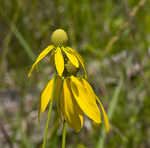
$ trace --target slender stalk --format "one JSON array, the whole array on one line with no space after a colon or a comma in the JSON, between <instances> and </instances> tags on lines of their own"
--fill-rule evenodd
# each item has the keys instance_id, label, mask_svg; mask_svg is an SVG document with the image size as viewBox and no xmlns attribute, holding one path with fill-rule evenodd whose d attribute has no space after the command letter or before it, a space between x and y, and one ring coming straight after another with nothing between
<instances>
[{"instance_id":1,"label":"slender stalk","mask_svg":"<svg viewBox=\"0 0 150 148\"><path fill-rule=\"evenodd\" d=\"M66 121L64 121L63 125L63 129L62 142L62 148L65 148L66 142Z\"/></svg>"},{"instance_id":2,"label":"slender stalk","mask_svg":"<svg viewBox=\"0 0 150 148\"><path fill-rule=\"evenodd\" d=\"M56 77L56 72L54 75L54 79L52 91L51 101L49 107L47 119L46 124L44 137L42 147L43 148L47 147L46 146L47 137L48 127L51 115L52 111L53 104L54 96L55 83Z\"/></svg>"},{"instance_id":3,"label":"slender stalk","mask_svg":"<svg viewBox=\"0 0 150 148\"><path fill-rule=\"evenodd\" d=\"M115 110L119 99L119 95L121 91L123 83L123 78L121 77L118 85L115 90L113 95L112 100L110 103L110 106L108 112L108 116L109 120L111 120L113 116ZM104 148L104 144L106 136L107 136L105 130L104 126L103 125L102 132L102 133L98 141L96 148Z\"/></svg>"}]
</instances>

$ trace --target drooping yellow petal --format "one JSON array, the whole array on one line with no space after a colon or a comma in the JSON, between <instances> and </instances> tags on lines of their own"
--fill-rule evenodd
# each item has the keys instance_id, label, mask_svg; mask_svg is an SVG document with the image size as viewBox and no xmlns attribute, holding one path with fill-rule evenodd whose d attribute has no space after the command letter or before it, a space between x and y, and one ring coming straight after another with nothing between
<instances>
[{"instance_id":1,"label":"drooping yellow petal","mask_svg":"<svg viewBox=\"0 0 150 148\"><path fill-rule=\"evenodd\" d=\"M101 118L99 109L96 103L95 96L93 99L93 95L88 91L89 90L85 88L87 87L83 85L85 85L82 81L82 80L77 78L73 76L71 76L71 89L74 96L78 105L79 105L82 111L91 119L95 122L97 123L101 123Z\"/></svg>"},{"instance_id":2,"label":"drooping yellow petal","mask_svg":"<svg viewBox=\"0 0 150 148\"><path fill-rule=\"evenodd\" d=\"M63 86L63 98L61 99L62 101L63 110L64 114L64 117L67 122L70 126L72 128L77 132L79 132L83 125L83 117L82 112L75 100L72 94L70 87L69 81L68 79L64 79Z\"/></svg>"},{"instance_id":3,"label":"drooping yellow petal","mask_svg":"<svg viewBox=\"0 0 150 148\"><path fill-rule=\"evenodd\" d=\"M74 66L78 68L79 67L79 63L78 60L75 55L70 53L69 51L68 53L68 49L63 47L62 48L63 50L70 61Z\"/></svg>"},{"instance_id":4,"label":"drooping yellow petal","mask_svg":"<svg viewBox=\"0 0 150 148\"><path fill-rule=\"evenodd\" d=\"M28 74L28 77L30 77L33 71L39 62L51 51L54 47L55 46L51 45L46 48L41 52L32 66Z\"/></svg>"},{"instance_id":5,"label":"drooping yellow petal","mask_svg":"<svg viewBox=\"0 0 150 148\"><path fill-rule=\"evenodd\" d=\"M82 67L85 75L85 78L87 78L87 74L86 69L84 64L84 60L83 59L77 51L69 47L66 47L68 50L70 52L74 55L76 56Z\"/></svg>"},{"instance_id":6,"label":"drooping yellow petal","mask_svg":"<svg viewBox=\"0 0 150 148\"><path fill-rule=\"evenodd\" d=\"M60 77L61 75L62 77L62 74L64 70L64 59L60 48L59 46L56 50L55 57L55 61L56 69Z\"/></svg>"},{"instance_id":7,"label":"drooping yellow petal","mask_svg":"<svg viewBox=\"0 0 150 148\"><path fill-rule=\"evenodd\" d=\"M83 84L86 89L90 94L93 99L95 99L95 94L92 88L88 82L88 81L82 78L81 79L81 80Z\"/></svg>"},{"instance_id":8,"label":"drooping yellow petal","mask_svg":"<svg viewBox=\"0 0 150 148\"><path fill-rule=\"evenodd\" d=\"M42 113L43 112L44 112L47 106L51 99L52 95L52 91L54 78L50 80L44 89L41 95L41 104L40 102L41 107L40 109Z\"/></svg>"},{"instance_id":9,"label":"drooping yellow petal","mask_svg":"<svg viewBox=\"0 0 150 148\"><path fill-rule=\"evenodd\" d=\"M105 124L106 130L108 133L109 129L109 121L107 115L101 102L97 96L95 94L92 88L88 82L84 79L82 79L83 82L87 89L91 94L91 96L92 94L94 98L95 97L98 103L99 103L103 113Z\"/></svg>"},{"instance_id":10,"label":"drooping yellow petal","mask_svg":"<svg viewBox=\"0 0 150 148\"><path fill-rule=\"evenodd\" d=\"M60 103L62 89L63 85L62 87L63 81L61 78L62 77L57 76L56 78L55 85L55 90L54 95L55 93L54 98L56 102L57 110L60 118L60 120L62 116L61 109L61 101Z\"/></svg>"},{"instance_id":11,"label":"drooping yellow petal","mask_svg":"<svg viewBox=\"0 0 150 148\"><path fill-rule=\"evenodd\" d=\"M106 131L109 132L110 128L109 125L109 121L107 115L103 106L99 98L96 96L96 99L100 106L102 110L105 124Z\"/></svg>"}]
</instances>

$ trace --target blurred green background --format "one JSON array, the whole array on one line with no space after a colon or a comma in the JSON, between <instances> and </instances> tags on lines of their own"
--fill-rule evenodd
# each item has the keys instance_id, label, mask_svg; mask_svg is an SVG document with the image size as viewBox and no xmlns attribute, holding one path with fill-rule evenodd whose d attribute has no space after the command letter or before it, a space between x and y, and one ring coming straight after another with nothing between
<instances>
[{"instance_id":1,"label":"blurred green background","mask_svg":"<svg viewBox=\"0 0 150 148\"><path fill-rule=\"evenodd\" d=\"M93 126L89 119L85 119L84 127L78 135L68 127L67 130L67 148L146 148L150 147L150 0L86 0L57 0L53 1L47 0L0 0L0 103L0 148L40 148L42 141L46 118L47 113L42 114L40 123L38 122L37 113L40 97L40 93L50 78L53 72L49 65L49 57L39 64L39 72L34 72L30 79L27 78L27 74L35 58L47 45L51 44L50 39L51 34L55 29L62 28L67 31L69 37L69 41L68 45L77 50L84 58L88 73L88 78L96 93L101 99L108 114L111 126L110 134L106 134L103 124L97 128ZM59 148L61 145L61 139L62 125L58 123L55 104L49 128L47 148Z\"/></svg>"}]
</instances>

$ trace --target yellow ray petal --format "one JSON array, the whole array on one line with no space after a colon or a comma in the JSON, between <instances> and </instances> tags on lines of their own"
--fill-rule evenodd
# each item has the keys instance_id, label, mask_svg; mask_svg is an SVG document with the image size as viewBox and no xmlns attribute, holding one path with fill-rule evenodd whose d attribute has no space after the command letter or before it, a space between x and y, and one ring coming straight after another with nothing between
<instances>
[{"instance_id":1,"label":"yellow ray petal","mask_svg":"<svg viewBox=\"0 0 150 148\"><path fill-rule=\"evenodd\" d=\"M84 60L83 59L77 51L69 47L67 47L68 51L72 53L72 54L76 56L80 63L83 69L85 76L85 78L87 78L87 74L86 69L84 64Z\"/></svg>"},{"instance_id":2,"label":"yellow ray petal","mask_svg":"<svg viewBox=\"0 0 150 148\"><path fill-rule=\"evenodd\" d=\"M74 96L77 102L77 103L80 107L83 112L91 119L95 122L97 123L101 123L101 118L99 109L96 103L95 97L95 95L93 99L93 95L88 90L88 88L87 90L85 85L84 87L84 84L81 79L79 79L73 76L71 76L71 89Z\"/></svg>"},{"instance_id":3,"label":"yellow ray petal","mask_svg":"<svg viewBox=\"0 0 150 148\"><path fill-rule=\"evenodd\" d=\"M65 119L70 126L72 128L77 132L79 132L83 125L83 117L82 112L75 100L70 89L70 87L69 80L65 79L64 78L63 87L63 100L62 98L63 110Z\"/></svg>"},{"instance_id":4,"label":"yellow ray petal","mask_svg":"<svg viewBox=\"0 0 150 148\"><path fill-rule=\"evenodd\" d=\"M67 48L62 47L63 50L70 61L74 66L78 68L79 66L79 64L78 60L75 55L70 53L71 52L68 52Z\"/></svg>"},{"instance_id":5,"label":"yellow ray petal","mask_svg":"<svg viewBox=\"0 0 150 148\"><path fill-rule=\"evenodd\" d=\"M59 46L56 50L55 57L55 61L56 69L60 77L61 75L62 77L62 74L64 70L64 59L60 48Z\"/></svg>"},{"instance_id":6,"label":"yellow ray petal","mask_svg":"<svg viewBox=\"0 0 150 148\"><path fill-rule=\"evenodd\" d=\"M55 90L54 95L55 93L54 98L56 102L57 110L60 118L60 120L62 116L61 109L61 101L60 103L62 89L63 85L62 87L63 81L61 78L62 77L57 76L56 79L55 86Z\"/></svg>"},{"instance_id":7,"label":"yellow ray petal","mask_svg":"<svg viewBox=\"0 0 150 148\"><path fill-rule=\"evenodd\" d=\"M102 110L105 124L106 131L109 132L110 128L109 125L109 121L107 115L103 106L99 98L96 96L96 99L98 103L99 103Z\"/></svg>"},{"instance_id":8,"label":"yellow ray petal","mask_svg":"<svg viewBox=\"0 0 150 148\"><path fill-rule=\"evenodd\" d=\"M47 106L51 99L52 95L52 91L54 78L50 80L44 89L41 95L41 104L40 102L41 107L40 109L42 113L43 112L44 112Z\"/></svg>"},{"instance_id":9,"label":"yellow ray petal","mask_svg":"<svg viewBox=\"0 0 150 148\"><path fill-rule=\"evenodd\" d=\"M86 89L90 94L93 99L95 99L95 94L92 88L88 82L89 81L84 80L86 79L81 78L81 80L83 84Z\"/></svg>"},{"instance_id":10,"label":"yellow ray petal","mask_svg":"<svg viewBox=\"0 0 150 148\"><path fill-rule=\"evenodd\" d=\"M32 66L28 74L28 77L30 77L33 71L39 62L51 51L54 47L55 46L51 45L46 48L41 52Z\"/></svg>"}]
</instances>

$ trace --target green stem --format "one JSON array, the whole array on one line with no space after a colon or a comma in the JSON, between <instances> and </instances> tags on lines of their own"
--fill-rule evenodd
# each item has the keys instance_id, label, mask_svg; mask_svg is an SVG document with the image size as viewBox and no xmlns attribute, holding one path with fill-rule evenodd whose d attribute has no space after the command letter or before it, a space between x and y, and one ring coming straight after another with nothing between
<instances>
[{"instance_id":1,"label":"green stem","mask_svg":"<svg viewBox=\"0 0 150 148\"><path fill-rule=\"evenodd\" d=\"M64 121L63 125L63 129L62 142L62 148L65 148L66 142L66 121Z\"/></svg>"},{"instance_id":2,"label":"green stem","mask_svg":"<svg viewBox=\"0 0 150 148\"><path fill-rule=\"evenodd\" d=\"M49 107L47 119L46 124L44 137L42 147L43 148L47 147L46 146L47 137L48 127L51 115L52 111L53 104L54 96L55 80L56 80L56 74L55 72L54 77L53 85L52 92L51 101Z\"/></svg>"},{"instance_id":3,"label":"green stem","mask_svg":"<svg viewBox=\"0 0 150 148\"><path fill-rule=\"evenodd\" d=\"M112 99L112 102L111 100L109 107L110 105L108 112L108 116L109 120L111 120L113 116L115 109L116 109L119 98L120 93L122 88L123 83L123 79L121 76L119 83L114 92ZM104 125L102 128L102 133L98 141L96 148L104 148L104 144L106 136L107 136L105 130Z\"/></svg>"}]
</instances>

